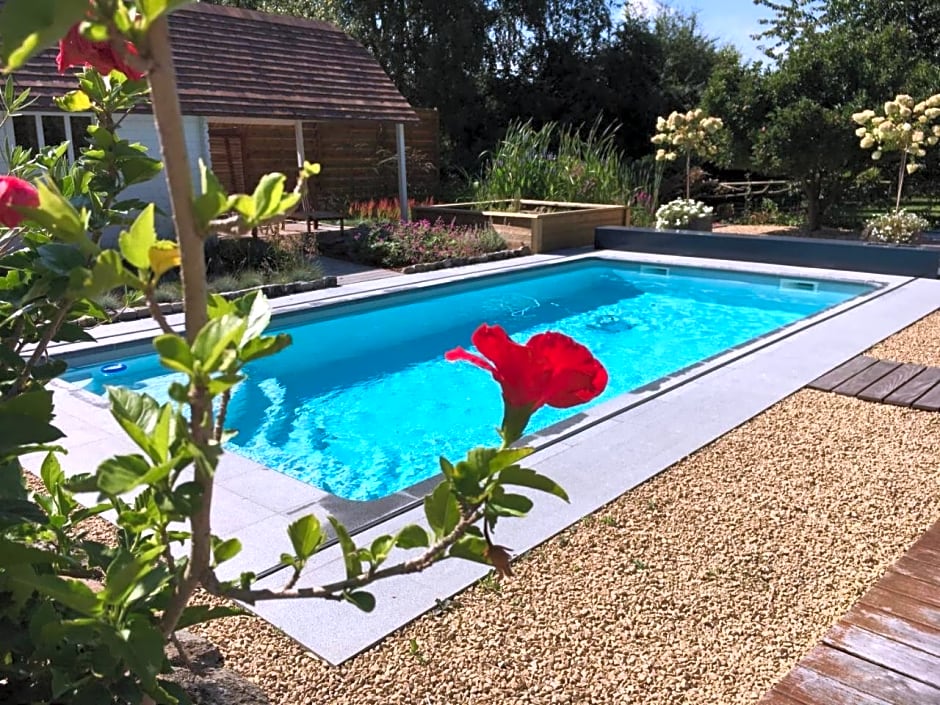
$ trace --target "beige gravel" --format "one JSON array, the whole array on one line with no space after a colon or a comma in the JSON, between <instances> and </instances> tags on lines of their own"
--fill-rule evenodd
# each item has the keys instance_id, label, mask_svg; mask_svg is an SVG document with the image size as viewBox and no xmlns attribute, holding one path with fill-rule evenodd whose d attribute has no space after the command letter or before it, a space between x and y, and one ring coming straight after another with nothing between
<instances>
[{"instance_id":1,"label":"beige gravel","mask_svg":"<svg viewBox=\"0 0 940 705\"><path fill-rule=\"evenodd\" d=\"M882 358L902 362L936 366L940 366L940 312L935 312L912 326L873 347L867 354Z\"/></svg>"},{"instance_id":2,"label":"beige gravel","mask_svg":"<svg viewBox=\"0 0 940 705\"><path fill-rule=\"evenodd\" d=\"M239 616L198 628L220 646L228 666L256 681L277 704L426 705L557 703L730 704L756 702L940 513L940 414L921 412L807 390L797 393L518 560L514 578L501 583L486 581L460 594L451 610L423 617L341 668L328 667L261 619ZM923 362L934 358L940 314L934 314L872 351L902 361Z\"/></svg>"}]
</instances>

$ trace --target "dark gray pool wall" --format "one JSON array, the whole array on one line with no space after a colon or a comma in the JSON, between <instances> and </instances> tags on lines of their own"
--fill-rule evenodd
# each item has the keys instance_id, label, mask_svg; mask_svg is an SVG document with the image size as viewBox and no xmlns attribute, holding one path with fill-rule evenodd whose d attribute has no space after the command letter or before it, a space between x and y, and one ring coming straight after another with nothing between
<instances>
[{"instance_id":1,"label":"dark gray pool wall","mask_svg":"<svg viewBox=\"0 0 940 705\"><path fill-rule=\"evenodd\" d=\"M678 231L662 231L640 228L607 226L595 230L595 247L602 249L779 264L937 279L940 268L940 250L931 248L894 246L863 242L771 236L756 236Z\"/></svg>"}]
</instances>

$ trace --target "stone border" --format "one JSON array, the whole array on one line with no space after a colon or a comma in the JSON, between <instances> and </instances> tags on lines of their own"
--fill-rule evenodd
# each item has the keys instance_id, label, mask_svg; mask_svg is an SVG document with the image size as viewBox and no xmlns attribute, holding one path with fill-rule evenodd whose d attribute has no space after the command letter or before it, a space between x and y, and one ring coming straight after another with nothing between
<instances>
[{"instance_id":1,"label":"stone border","mask_svg":"<svg viewBox=\"0 0 940 705\"><path fill-rule=\"evenodd\" d=\"M234 291L220 293L225 298L230 300L251 292L260 290L270 299L338 286L337 277L332 275L318 278L316 280L266 284ZM107 325L118 322L133 321L150 317L150 309L146 306L121 309L116 312L109 321L103 322L89 316L80 318L77 323L83 327L93 327L99 325ZM165 315L183 312L183 302L158 303L158 309Z\"/></svg>"},{"instance_id":2,"label":"stone border","mask_svg":"<svg viewBox=\"0 0 940 705\"><path fill-rule=\"evenodd\" d=\"M469 265L499 261L531 254L528 246L524 245L517 248L497 251L469 257L451 258L429 263L419 263L407 266L398 270L403 274L413 274Z\"/></svg>"}]
</instances>

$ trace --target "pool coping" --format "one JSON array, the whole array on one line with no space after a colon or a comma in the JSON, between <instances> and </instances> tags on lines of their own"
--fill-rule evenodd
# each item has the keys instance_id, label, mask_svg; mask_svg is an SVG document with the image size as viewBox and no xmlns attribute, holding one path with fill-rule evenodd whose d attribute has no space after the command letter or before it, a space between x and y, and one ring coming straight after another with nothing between
<instances>
[{"instance_id":1,"label":"pool coping","mask_svg":"<svg viewBox=\"0 0 940 705\"><path fill-rule=\"evenodd\" d=\"M539 497L533 515L523 521L500 524L499 539L520 552L531 548L811 381L833 367L940 306L940 282L884 275L656 255L591 251L573 255L545 255L438 272L350 285L348 301L380 292L397 291L599 254L636 262L733 270L790 277L881 283L883 287L730 351L645 388L600 405L570 427L551 433L551 444L530 457L529 465L561 482L571 494L571 505ZM362 617L354 608L321 601L260 604L254 610L332 664L343 662L488 572L485 566L449 561L426 574L382 583L374 587L380 603L375 613ZM223 578L274 563L287 547L286 525L312 508L329 511L317 489L233 454L226 454L220 467L213 516L214 530L222 536L239 535L246 549L236 560L223 566ZM65 383L55 383L56 409L71 452L62 463L68 474L78 472L129 446L101 403L93 403ZM391 531L407 522L422 522L421 509L396 506L384 524L363 530L360 541ZM326 549L314 559L301 584L318 568L327 572L319 579L330 580L342 569L337 549ZM300 309L314 301L336 299L337 289L273 301L276 311ZM588 461L604 471L602 480L584 484L570 469ZM153 327L127 326L138 330L111 334L107 347L153 332ZM703 420L701 411L721 400L719 412ZM732 389L741 392L732 404L723 398ZM426 488L419 484L410 498L412 504ZM262 580L263 585L277 586L278 575ZM83 346L59 346L56 352L73 351ZM619 452L631 460L626 469Z\"/></svg>"}]
</instances>

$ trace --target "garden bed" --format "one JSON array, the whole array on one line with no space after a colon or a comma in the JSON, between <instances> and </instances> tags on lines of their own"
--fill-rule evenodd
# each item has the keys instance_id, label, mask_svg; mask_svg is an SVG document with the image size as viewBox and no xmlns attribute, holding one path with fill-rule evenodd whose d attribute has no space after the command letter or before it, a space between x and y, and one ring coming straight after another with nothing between
<instances>
[{"instance_id":1,"label":"garden bed","mask_svg":"<svg viewBox=\"0 0 940 705\"><path fill-rule=\"evenodd\" d=\"M455 203L416 207L413 214L415 218L439 219L456 225L492 227L508 241L527 246L535 253L593 245L595 228L602 226L616 226L625 224L626 210L625 206L516 199L464 203Z\"/></svg>"}]
</instances>

